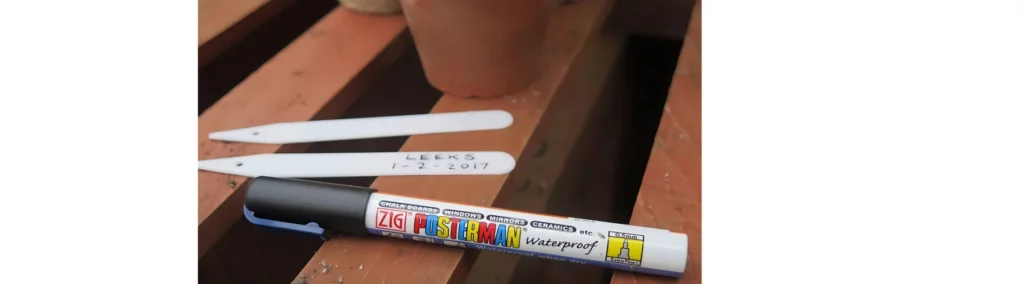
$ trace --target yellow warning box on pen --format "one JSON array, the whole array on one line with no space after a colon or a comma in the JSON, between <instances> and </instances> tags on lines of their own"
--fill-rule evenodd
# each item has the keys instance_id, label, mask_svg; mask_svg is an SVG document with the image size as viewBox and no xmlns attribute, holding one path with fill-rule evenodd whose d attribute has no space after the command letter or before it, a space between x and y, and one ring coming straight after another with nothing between
<instances>
[{"instance_id":1,"label":"yellow warning box on pen","mask_svg":"<svg viewBox=\"0 0 1024 284\"><path fill-rule=\"evenodd\" d=\"M640 266L642 262L644 239L643 235L609 231L608 238L606 256L606 261L626 264L636 266Z\"/></svg>"}]
</instances>

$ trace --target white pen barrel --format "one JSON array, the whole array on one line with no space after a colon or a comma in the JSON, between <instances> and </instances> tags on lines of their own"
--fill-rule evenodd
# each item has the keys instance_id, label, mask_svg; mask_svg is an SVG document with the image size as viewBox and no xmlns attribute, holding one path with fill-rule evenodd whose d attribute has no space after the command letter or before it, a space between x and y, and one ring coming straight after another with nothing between
<instances>
[{"instance_id":1,"label":"white pen barrel","mask_svg":"<svg viewBox=\"0 0 1024 284\"><path fill-rule=\"evenodd\" d=\"M673 277L682 277L687 262L688 240L687 235L666 230L558 216L529 213L493 208L467 205L381 193L371 188L273 177L257 177L248 184L244 212L248 221L260 226L319 235L326 238L335 235L376 235L465 248L494 251L603 267L627 271Z\"/></svg>"},{"instance_id":2,"label":"white pen barrel","mask_svg":"<svg viewBox=\"0 0 1024 284\"><path fill-rule=\"evenodd\" d=\"M375 193L370 196L365 215L366 229L372 234L450 246L493 251L599 266L615 269L674 277L682 276L687 258L687 235L666 230L574 218L528 213L492 208L465 205L379 193Z\"/></svg>"}]
</instances>

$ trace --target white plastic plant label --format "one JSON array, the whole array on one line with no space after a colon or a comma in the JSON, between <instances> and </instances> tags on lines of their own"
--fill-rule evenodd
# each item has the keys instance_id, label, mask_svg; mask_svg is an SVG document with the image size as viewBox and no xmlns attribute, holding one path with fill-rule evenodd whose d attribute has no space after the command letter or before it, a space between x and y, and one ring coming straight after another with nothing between
<instances>
[{"instance_id":1,"label":"white plastic plant label","mask_svg":"<svg viewBox=\"0 0 1024 284\"><path fill-rule=\"evenodd\" d=\"M307 153L285 154L265 154L215 159L199 161L199 169L209 171L249 177L265 176L303 178L382 176L417 175L489 175L506 174L515 167L515 159L508 153L497 151L481 151L479 152L387 152L365 153Z\"/></svg>"}]
</instances>

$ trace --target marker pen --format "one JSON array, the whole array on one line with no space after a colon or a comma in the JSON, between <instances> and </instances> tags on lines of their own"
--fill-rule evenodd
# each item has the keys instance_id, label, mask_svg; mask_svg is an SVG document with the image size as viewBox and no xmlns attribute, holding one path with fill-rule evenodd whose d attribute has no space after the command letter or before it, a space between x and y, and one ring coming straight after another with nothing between
<instances>
[{"instance_id":1,"label":"marker pen","mask_svg":"<svg viewBox=\"0 0 1024 284\"><path fill-rule=\"evenodd\" d=\"M243 212L248 221L259 226L317 235L325 239L337 235L376 235L457 247L501 252L597 266L640 273L677 277L683 274L687 258L687 235L666 230L566 217L521 212L488 207L474 206L381 193L370 188L293 179L262 176L253 179L248 183Z\"/></svg>"}]
</instances>

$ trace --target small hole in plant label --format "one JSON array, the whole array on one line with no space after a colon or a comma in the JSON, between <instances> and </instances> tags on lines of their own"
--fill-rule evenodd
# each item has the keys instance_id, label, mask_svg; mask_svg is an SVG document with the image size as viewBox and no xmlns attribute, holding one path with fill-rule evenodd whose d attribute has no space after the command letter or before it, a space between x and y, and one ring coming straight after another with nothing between
<instances>
[{"instance_id":1,"label":"small hole in plant label","mask_svg":"<svg viewBox=\"0 0 1024 284\"><path fill-rule=\"evenodd\" d=\"M237 165L235 166L239 167L243 166L243 163L239 162L235 164Z\"/></svg>"},{"instance_id":2,"label":"small hole in plant label","mask_svg":"<svg viewBox=\"0 0 1024 284\"><path fill-rule=\"evenodd\" d=\"M260 134L259 131L253 131L252 133L255 137L255 135L259 135Z\"/></svg>"}]
</instances>

